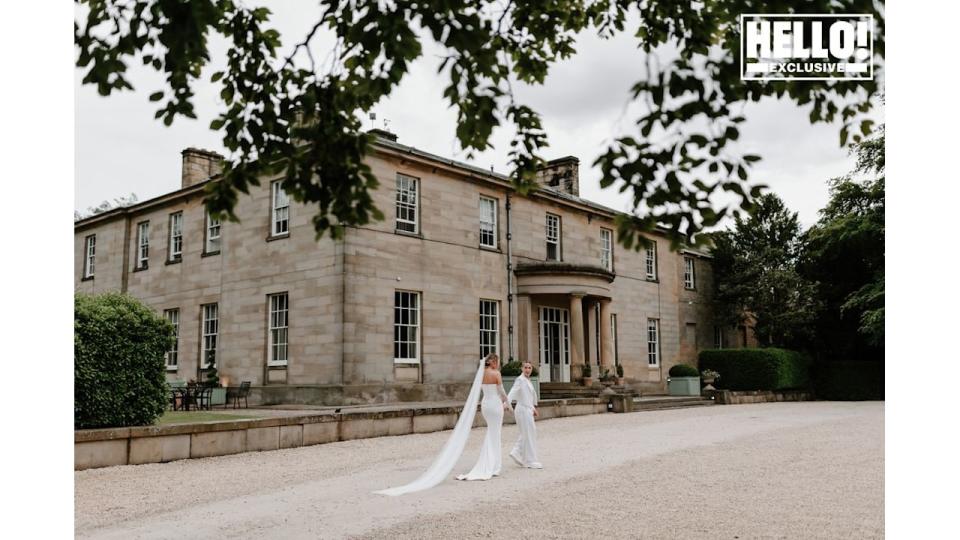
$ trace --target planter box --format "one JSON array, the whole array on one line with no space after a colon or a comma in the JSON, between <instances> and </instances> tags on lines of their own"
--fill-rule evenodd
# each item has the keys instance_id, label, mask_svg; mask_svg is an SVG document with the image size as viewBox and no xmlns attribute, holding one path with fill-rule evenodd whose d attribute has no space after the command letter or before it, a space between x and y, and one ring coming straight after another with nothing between
<instances>
[{"instance_id":1,"label":"planter box","mask_svg":"<svg viewBox=\"0 0 960 540\"><path fill-rule=\"evenodd\" d=\"M670 377L668 383L669 395L674 396L700 396L700 377Z\"/></svg>"},{"instance_id":2,"label":"planter box","mask_svg":"<svg viewBox=\"0 0 960 540\"><path fill-rule=\"evenodd\" d=\"M509 395L510 391L514 383L519 376L503 376L502 378L504 389ZM540 389L539 380L538 376L534 376L530 378L530 379L534 387L534 389L539 401L540 393Z\"/></svg>"}]
</instances>

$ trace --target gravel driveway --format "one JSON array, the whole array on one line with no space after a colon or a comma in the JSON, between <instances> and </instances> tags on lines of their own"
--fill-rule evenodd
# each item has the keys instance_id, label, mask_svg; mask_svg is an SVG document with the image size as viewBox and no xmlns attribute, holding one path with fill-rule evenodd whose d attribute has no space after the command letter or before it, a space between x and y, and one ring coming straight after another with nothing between
<instances>
[{"instance_id":1,"label":"gravel driveway","mask_svg":"<svg viewBox=\"0 0 960 540\"><path fill-rule=\"evenodd\" d=\"M75 472L75 530L78 538L466 538L878 538L883 538L884 406L883 402L811 402L721 406L624 414L606 414L548 420L538 423L542 470L521 470L505 458L503 475L490 481L462 483L451 479L426 492L391 498L371 494L373 490L399 485L417 476L441 447L449 432L360 440L284 450L155 464L87 470ZM477 429L454 473L468 470L476 458L483 432ZM517 435L515 425L504 426L505 451Z\"/></svg>"}]
</instances>

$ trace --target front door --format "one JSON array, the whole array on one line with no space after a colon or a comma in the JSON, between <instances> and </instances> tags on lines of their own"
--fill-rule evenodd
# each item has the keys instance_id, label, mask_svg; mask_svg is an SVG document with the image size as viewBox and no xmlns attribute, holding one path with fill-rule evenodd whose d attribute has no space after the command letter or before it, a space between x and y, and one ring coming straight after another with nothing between
<instances>
[{"instance_id":1,"label":"front door","mask_svg":"<svg viewBox=\"0 0 960 540\"><path fill-rule=\"evenodd\" d=\"M540 347L540 377L542 382L570 382L569 331L569 310L560 308L540 307L539 327Z\"/></svg>"}]
</instances>

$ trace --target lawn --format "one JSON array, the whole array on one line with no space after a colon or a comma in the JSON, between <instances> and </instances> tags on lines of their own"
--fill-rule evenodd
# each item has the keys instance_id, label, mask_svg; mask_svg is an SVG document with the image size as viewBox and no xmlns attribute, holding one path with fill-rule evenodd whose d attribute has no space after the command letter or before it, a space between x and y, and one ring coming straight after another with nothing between
<instances>
[{"instance_id":1,"label":"lawn","mask_svg":"<svg viewBox=\"0 0 960 540\"><path fill-rule=\"evenodd\" d=\"M190 423L220 421L232 421L236 420L258 418L258 416L250 415L243 415L220 413L204 411L168 411L159 419L158 424L169 424Z\"/></svg>"}]
</instances>

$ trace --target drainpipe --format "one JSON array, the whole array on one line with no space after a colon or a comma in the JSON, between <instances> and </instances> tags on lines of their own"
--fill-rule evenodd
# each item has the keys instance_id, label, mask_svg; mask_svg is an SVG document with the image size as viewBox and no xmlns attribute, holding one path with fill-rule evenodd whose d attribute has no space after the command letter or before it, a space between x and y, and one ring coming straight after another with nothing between
<instances>
[{"instance_id":1,"label":"drainpipe","mask_svg":"<svg viewBox=\"0 0 960 540\"><path fill-rule=\"evenodd\" d=\"M514 317L513 310L514 306L513 301L514 296L513 292L513 273L512 250L511 206L510 192L507 190L505 207L506 209L507 231L506 235L507 245L507 286L508 292L507 296L508 304L508 349L509 361L513 361L515 357L514 332Z\"/></svg>"}]
</instances>

